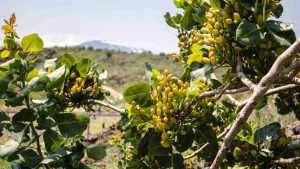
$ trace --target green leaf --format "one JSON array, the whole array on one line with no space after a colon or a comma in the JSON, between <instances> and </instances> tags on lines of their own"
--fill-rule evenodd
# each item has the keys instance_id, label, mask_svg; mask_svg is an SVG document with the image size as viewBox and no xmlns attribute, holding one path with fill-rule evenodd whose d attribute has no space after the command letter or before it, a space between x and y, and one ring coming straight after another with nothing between
<instances>
[{"instance_id":1,"label":"green leaf","mask_svg":"<svg viewBox=\"0 0 300 169\"><path fill-rule=\"evenodd\" d=\"M224 7L225 5L225 1L221 0L210 0L210 3L211 7L218 8L220 9Z\"/></svg>"},{"instance_id":2,"label":"green leaf","mask_svg":"<svg viewBox=\"0 0 300 169\"><path fill-rule=\"evenodd\" d=\"M256 45L263 41L264 40L264 36L262 30L262 28L257 25L257 24L246 21L244 21L240 23L236 31L236 38L241 44L246 45Z\"/></svg>"},{"instance_id":3,"label":"green leaf","mask_svg":"<svg viewBox=\"0 0 300 169\"><path fill-rule=\"evenodd\" d=\"M86 77L88 72L89 72L91 65L92 61L90 59L84 58L83 59L79 59L81 60L76 64L76 69L80 74L80 76L85 77Z\"/></svg>"},{"instance_id":4,"label":"green leaf","mask_svg":"<svg viewBox=\"0 0 300 169\"><path fill-rule=\"evenodd\" d=\"M187 67L184 69L184 71L180 77L180 81L181 80L184 82L190 82L191 78L191 68Z\"/></svg>"},{"instance_id":5,"label":"green leaf","mask_svg":"<svg viewBox=\"0 0 300 169\"><path fill-rule=\"evenodd\" d=\"M61 146L64 139L64 138L55 131L48 129L50 130L46 130L46 131L43 135L44 142L45 146L45 148L47 151L49 153L57 151Z\"/></svg>"},{"instance_id":6,"label":"green leaf","mask_svg":"<svg viewBox=\"0 0 300 169\"><path fill-rule=\"evenodd\" d=\"M17 113L12 117L12 121L17 122L31 122L35 121L37 117L37 113L34 110L30 109L22 109L21 111Z\"/></svg>"},{"instance_id":7,"label":"green leaf","mask_svg":"<svg viewBox=\"0 0 300 169\"><path fill-rule=\"evenodd\" d=\"M57 113L59 114L54 114L54 119L61 133L64 137L74 137L77 135L81 135L86 129L90 121L89 117L88 117L84 115L78 115L74 113Z\"/></svg>"},{"instance_id":8,"label":"green leaf","mask_svg":"<svg viewBox=\"0 0 300 169\"><path fill-rule=\"evenodd\" d=\"M124 100L128 103L130 104L133 101L137 102L140 106L146 107L150 105L151 103L151 89L149 84L147 83L140 83L133 85L127 88L124 93Z\"/></svg>"},{"instance_id":9,"label":"green leaf","mask_svg":"<svg viewBox=\"0 0 300 169\"><path fill-rule=\"evenodd\" d=\"M269 32L276 42L282 46L287 47L291 45L296 39L295 32L294 33L292 24L289 24L278 21L271 20L267 20L269 21L266 21L266 25L268 29Z\"/></svg>"},{"instance_id":10,"label":"green leaf","mask_svg":"<svg viewBox=\"0 0 300 169\"><path fill-rule=\"evenodd\" d=\"M27 36L26 36L22 39L21 44L21 46L24 52L37 52L43 49L43 44L44 46L42 39L37 35L39 34L32 34Z\"/></svg>"},{"instance_id":11,"label":"green leaf","mask_svg":"<svg viewBox=\"0 0 300 169\"><path fill-rule=\"evenodd\" d=\"M173 159L173 165L174 169L185 169L186 168L185 165L184 160L181 154L174 154Z\"/></svg>"},{"instance_id":12,"label":"green leaf","mask_svg":"<svg viewBox=\"0 0 300 169\"><path fill-rule=\"evenodd\" d=\"M181 21L181 28L185 30L189 30L193 27L194 23L193 15L194 11L193 8L189 7L189 8L185 10L184 15Z\"/></svg>"},{"instance_id":13,"label":"green leaf","mask_svg":"<svg viewBox=\"0 0 300 169\"><path fill-rule=\"evenodd\" d=\"M186 134L186 135L177 134L179 135L177 137L178 141L176 145L175 144L176 150L178 150L179 152L183 152L187 150L192 146L194 139L194 133L192 129L189 129Z\"/></svg>"},{"instance_id":14,"label":"green leaf","mask_svg":"<svg viewBox=\"0 0 300 169\"><path fill-rule=\"evenodd\" d=\"M153 71L152 67L149 62L145 62L146 72L146 77L149 83L151 84L152 78L152 73L153 75L152 71Z\"/></svg>"},{"instance_id":15,"label":"green leaf","mask_svg":"<svg viewBox=\"0 0 300 169\"><path fill-rule=\"evenodd\" d=\"M206 20L205 15L206 11L205 7L199 7L196 11L195 15L194 13L193 16L194 20L198 22L199 24L197 25L202 25L204 24Z\"/></svg>"},{"instance_id":16,"label":"green leaf","mask_svg":"<svg viewBox=\"0 0 300 169\"><path fill-rule=\"evenodd\" d=\"M28 150L25 150L21 152L18 155L21 160L21 164L25 166L25 167L34 168L38 166L42 160L42 159L35 151L31 149L26 149Z\"/></svg>"},{"instance_id":17,"label":"green leaf","mask_svg":"<svg viewBox=\"0 0 300 169\"><path fill-rule=\"evenodd\" d=\"M170 27L175 28L179 28L179 25L175 23L175 22L171 16L169 12L167 12L164 16L166 22Z\"/></svg>"},{"instance_id":18,"label":"green leaf","mask_svg":"<svg viewBox=\"0 0 300 169\"><path fill-rule=\"evenodd\" d=\"M9 98L5 100L5 106L10 106L14 107L23 105L24 96L16 96L18 97Z\"/></svg>"},{"instance_id":19,"label":"green leaf","mask_svg":"<svg viewBox=\"0 0 300 169\"><path fill-rule=\"evenodd\" d=\"M185 0L173 0L174 3L177 8L183 8L184 6Z\"/></svg>"},{"instance_id":20,"label":"green leaf","mask_svg":"<svg viewBox=\"0 0 300 169\"><path fill-rule=\"evenodd\" d=\"M63 85L65 79L66 71L67 71L65 66L63 66L59 68L52 72L48 75L46 76L49 78L50 82L46 83L48 84L46 85L48 90L50 90L54 88L61 87L59 86Z\"/></svg>"},{"instance_id":21,"label":"green leaf","mask_svg":"<svg viewBox=\"0 0 300 169\"><path fill-rule=\"evenodd\" d=\"M12 79L13 78L3 76L2 78L0 75L0 98L1 96L1 95L7 92L8 85Z\"/></svg>"},{"instance_id":22,"label":"green leaf","mask_svg":"<svg viewBox=\"0 0 300 169\"><path fill-rule=\"evenodd\" d=\"M207 126L205 123L204 125L200 125L196 131L195 137L195 141L198 141L200 143L204 143L208 142L209 144L209 152L210 152L212 157L214 157L218 151L218 142L217 137L215 132L211 126Z\"/></svg>"},{"instance_id":23,"label":"green leaf","mask_svg":"<svg viewBox=\"0 0 300 169\"><path fill-rule=\"evenodd\" d=\"M193 62L197 62L202 63L202 54L204 53L200 52L195 53L191 54L188 56L187 64L189 65L193 63Z\"/></svg>"},{"instance_id":24,"label":"green leaf","mask_svg":"<svg viewBox=\"0 0 300 169\"><path fill-rule=\"evenodd\" d=\"M149 145L148 143L147 148L150 154L154 156L164 156L169 154L170 152L171 154L172 148L170 147L166 148L162 147L161 142L160 144L161 140L161 134L159 133L154 133L149 136Z\"/></svg>"},{"instance_id":25,"label":"green leaf","mask_svg":"<svg viewBox=\"0 0 300 169\"><path fill-rule=\"evenodd\" d=\"M64 54L63 54L61 58L58 62L56 66L56 68L58 68L62 66L65 66L70 69L74 64L75 66L76 61L77 63L77 58L71 54L70 53L66 53Z\"/></svg>"},{"instance_id":26,"label":"green leaf","mask_svg":"<svg viewBox=\"0 0 300 169\"><path fill-rule=\"evenodd\" d=\"M194 62L198 62L202 63L202 58L203 52L201 51L202 47L201 45L197 44L193 44L191 47L192 54L188 56L187 64L189 65Z\"/></svg>"},{"instance_id":27,"label":"green leaf","mask_svg":"<svg viewBox=\"0 0 300 169\"><path fill-rule=\"evenodd\" d=\"M37 122L38 124L37 129L41 130L46 129L51 129L51 128L56 126L55 122L51 119L46 117L46 116L43 115L42 117L39 113L40 116L37 118Z\"/></svg>"},{"instance_id":28,"label":"green leaf","mask_svg":"<svg viewBox=\"0 0 300 169\"><path fill-rule=\"evenodd\" d=\"M13 165L11 163L4 160L0 158L0 169L12 169L11 165Z\"/></svg>"},{"instance_id":29,"label":"green leaf","mask_svg":"<svg viewBox=\"0 0 300 169\"><path fill-rule=\"evenodd\" d=\"M15 47L15 43L14 38L6 37L4 40L4 47L7 49L11 50Z\"/></svg>"},{"instance_id":30,"label":"green leaf","mask_svg":"<svg viewBox=\"0 0 300 169\"><path fill-rule=\"evenodd\" d=\"M78 168L79 169L97 169L97 167L89 165L84 164L82 163L81 162Z\"/></svg>"},{"instance_id":31,"label":"green leaf","mask_svg":"<svg viewBox=\"0 0 300 169\"><path fill-rule=\"evenodd\" d=\"M277 6L278 7L270 9L269 11L273 13L276 18L278 18L282 15L283 11L283 7L282 4L281 4L277 5Z\"/></svg>"},{"instance_id":32,"label":"green leaf","mask_svg":"<svg viewBox=\"0 0 300 169\"><path fill-rule=\"evenodd\" d=\"M35 77L39 76L38 75L38 70L39 69L35 68L33 70L29 72L26 78L27 83L28 82Z\"/></svg>"},{"instance_id":33,"label":"green leaf","mask_svg":"<svg viewBox=\"0 0 300 169\"><path fill-rule=\"evenodd\" d=\"M87 153L88 157L92 158L94 160L101 160L106 156L106 152L105 149L100 146L94 146L96 147L92 147L87 149Z\"/></svg>"},{"instance_id":34,"label":"green leaf","mask_svg":"<svg viewBox=\"0 0 300 169\"><path fill-rule=\"evenodd\" d=\"M276 140L278 137L279 139L278 130L280 130L281 126L278 122L274 122L274 123L269 124L255 131L254 137L255 141L262 142L263 142L269 139Z\"/></svg>"}]
</instances>

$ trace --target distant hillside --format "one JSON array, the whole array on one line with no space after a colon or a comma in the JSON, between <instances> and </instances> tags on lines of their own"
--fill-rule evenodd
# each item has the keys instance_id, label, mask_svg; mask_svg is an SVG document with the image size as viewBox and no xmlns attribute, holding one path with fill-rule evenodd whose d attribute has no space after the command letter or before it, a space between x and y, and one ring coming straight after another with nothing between
<instances>
[{"instance_id":1,"label":"distant hillside","mask_svg":"<svg viewBox=\"0 0 300 169\"><path fill-rule=\"evenodd\" d=\"M121 45L114 44L98 40L94 40L92 41L87 41L80 44L79 46L89 48L87 47L91 47L95 49L105 49L109 50L125 52L130 53L138 53L147 52L148 50L143 49L139 48L135 48Z\"/></svg>"},{"instance_id":2,"label":"distant hillside","mask_svg":"<svg viewBox=\"0 0 300 169\"><path fill-rule=\"evenodd\" d=\"M166 68L170 70L170 72L176 76L179 76L183 70L183 65L179 62L174 62L171 56L163 53L159 54L153 54L150 52L136 53L132 53L112 51L107 50L103 49L95 49L79 47L54 47L50 48L46 48L38 54L40 59L41 59L40 63L43 64L42 59L59 58L63 53L70 52L75 56L79 58L89 58L93 60L97 64L99 69L105 69L108 71L107 86L111 87L121 93L130 85L139 82L146 82L145 71L145 61L149 62L153 67L155 69L162 71Z\"/></svg>"}]
</instances>

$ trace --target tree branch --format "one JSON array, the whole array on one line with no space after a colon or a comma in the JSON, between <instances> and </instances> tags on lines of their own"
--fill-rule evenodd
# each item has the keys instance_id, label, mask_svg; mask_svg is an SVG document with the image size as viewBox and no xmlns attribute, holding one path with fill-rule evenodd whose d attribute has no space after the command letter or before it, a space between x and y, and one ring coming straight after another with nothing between
<instances>
[{"instance_id":1,"label":"tree branch","mask_svg":"<svg viewBox=\"0 0 300 169\"><path fill-rule=\"evenodd\" d=\"M300 59L297 59L295 62L288 67L282 71L282 74L288 74L294 70L299 70L300 68ZM293 75L295 75L299 72L295 72L297 73Z\"/></svg>"},{"instance_id":2,"label":"tree branch","mask_svg":"<svg viewBox=\"0 0 300 169\"><path fill-rule=\"evenodd\" d=\"M296 84L287 84L289 85L282 86L268 90L265 94L264 96L268 96L276 94L283 92L289 91L291 90L295 90L300 88L300 85ZM245 106L247 104L248 100L245 101L239 105L237 105L241 108Z\"/></svg>"},{"instance_id":3,"label":"tree branch","mask_svg":"<svg viewBox=\"0 0 300 169\"><path fill-rule=\"evenodd\" d=\"M238 115L236 120L229 131L226 135L223 143L217 154L216 159L215 157L214 161L210 167L210 169L218 169L220 165L225 157L228 148L230 147L231 143L248 119L260 98L262 98L271 86L281 75L281 71L283 67L291 58L294 55L300 50L300 39L299 39L292 45L282 54L280 55L272 66L268 73L261 79L257 86L255 86L254 91L252 95L246 104Z\"/></svg>"},{"instance_id":4,"label":"tree branch","mask_svg":"<svg viewBox=\"0 0 300 169\"><path fill-rule=\"evenodd\" d=\"M226 91L237 78L236 76L235 78L233 78L229 83L228 82L216 97L215 97L214 101L219 100L217 99L221 99L220 98Z\"/></svg>"},{"instance_id":5,"label":"tree branch","mask_svg":"<svg viewBox=\"0 0 300 169\"><path fill-rule=\"evenodd\" d=\"M242 69L242 64L243 66L241 56L238 56L237 59L237 73L236 73L238 78L239 78L242 83L250 89L250 91L252 91L253 92L255 87L257 86L251 81L251 80L247 78Z\"/></svg>"},{"instance_id":6,"label":"tree branch","mask_svg":"<svg viewBox=\"0 0 300 169\"><path fill-rule=\"evenodd\" d=\"M180 114L180 116L184 116L188 114L188 113L191 109L191 107L197 103L202 99L206 97L210 97L220 93L222 91L218 90L212 90L214 91L209 91L205 92L194 98L189 102L185 104L183 111ZM242 88L230 90L225 91L224 94L235 94L244 92L250 90L246 87L242 87Z\"/></svg>"},{"instance_id":7,"label":"tree branch","mask_svg":"<svg viewBox=\"0 0 300 169\"><path fill-rule=\"evenodd\" d=\"M277 164L287 165L288 164L299 164L300 162L300 157L294 157L296 158L291 158L285 159L281 158L277 160L274 160L269 163L270 166Z\"/></svg>"},{"instance_id":8,"label":"tree branch","mask_svg":"<svg viewBox=\"0 0 300 169\"><path fill-rule=\"evenodd\" d=\"M98 104L105 107L109 108L115 111L121 113L123 113L127 110L123 109L122 109L108 103L98 100L86 100L83 102Z\"/></svg>"}]
</instances>

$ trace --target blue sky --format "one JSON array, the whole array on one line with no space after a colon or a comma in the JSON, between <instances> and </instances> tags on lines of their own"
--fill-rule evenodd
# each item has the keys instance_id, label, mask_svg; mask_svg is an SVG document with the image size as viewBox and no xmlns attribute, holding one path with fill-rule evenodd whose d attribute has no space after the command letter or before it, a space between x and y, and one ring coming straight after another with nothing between
<instances>
[{"instance_id":1,"label":"blue sky","mask_svg":"<svg viewBox=\"0 0 300 169\"><path fill-rule=\"evenodd\" d=\"M163 15L168 11L174 14L180 10L176 9L173 4L173 0L81 0L0 0L0 18L8 18L12 11L16 13L18 25L17 31L22 36L32 33L38 33L43 39L46 46L59 45L74 45L89 40L104 40L129 46L143 48L151 50L155 52L177 52L177 43L176 32L173 28L168 27L164 20ZM300 4L300 0L284 0L283 2L285 9L282 19L286 22L294 23L298 35L300 35L300 21L297 9L299 10ZM0 40L3 39L3 35L1 35Z\"/></svg>"}]
</instances>

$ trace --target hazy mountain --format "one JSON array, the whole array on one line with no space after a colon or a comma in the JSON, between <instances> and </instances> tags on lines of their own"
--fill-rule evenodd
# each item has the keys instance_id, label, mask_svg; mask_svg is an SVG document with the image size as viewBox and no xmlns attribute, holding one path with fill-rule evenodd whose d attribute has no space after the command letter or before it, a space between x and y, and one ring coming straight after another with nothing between
<instances>
[{"instance_id":1,"label":"hazy mountain","mask_svg":"<svg viewBox=\"0 0 300 169\"><path fill-rule=\"evenodd\" d=\"M140 53L149 51L144 49L131 47L120 45L119 45L111 43L98 40L94 40L92 41L87 41L80 44L79 45L87 48L88 47L93 47L95 49L105 49L119 51L130 53L132 52L135 53Z\"/></svg>"}]
</instances>

